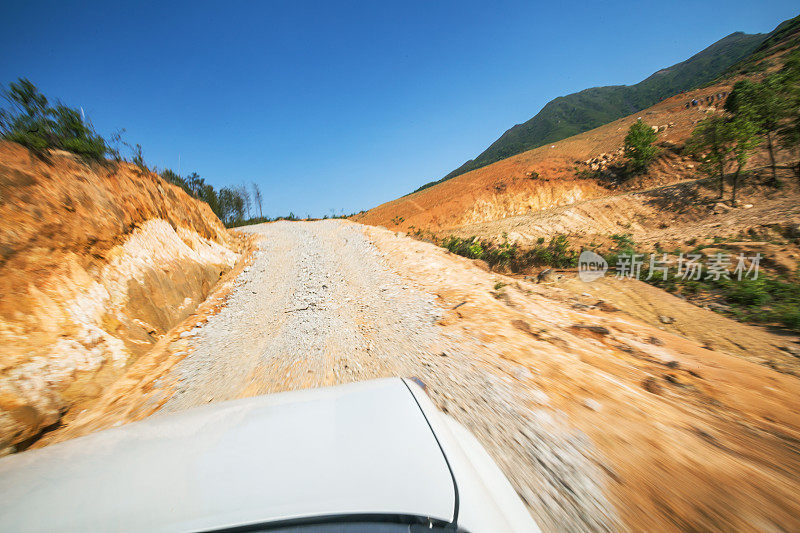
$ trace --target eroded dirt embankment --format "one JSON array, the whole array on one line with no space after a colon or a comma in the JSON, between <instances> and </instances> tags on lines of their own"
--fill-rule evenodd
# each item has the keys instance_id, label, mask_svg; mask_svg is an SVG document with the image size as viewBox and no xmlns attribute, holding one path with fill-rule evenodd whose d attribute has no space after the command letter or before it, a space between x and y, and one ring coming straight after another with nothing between
<instances>
[{"instance_id":1,"label":"eroded dirt embankment","mask_svg":"<svg viewBox=\"0 0 800 533\"><path fill-rule=\"evenodd\" d=\"M232 239L208 207L153 174L127 164L87 164L66 153L52 154L44 161L17 145L3 142L0 146L0 358L0 455L23 446L47 427L57 423L65 411L94 398L174 325L186 318L207 295L222 273L230 269L237 258Z\"/></svg>"}]
</instances>

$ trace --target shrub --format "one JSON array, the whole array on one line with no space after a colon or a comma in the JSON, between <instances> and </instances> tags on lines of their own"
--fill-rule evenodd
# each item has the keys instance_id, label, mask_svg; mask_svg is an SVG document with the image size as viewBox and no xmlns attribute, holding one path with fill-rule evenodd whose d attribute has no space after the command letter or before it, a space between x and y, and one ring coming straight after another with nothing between
<instances>
[{"instance_id":1,"label":"shrub","mask_svg":"<svg viewBox=\"0 0 800 533\"><path fill-rule=\"evenodd\" d=\"M639 119L629 129L624 141L624 153L629 165L631 171L636 172L644 172L657 155L657 149L653 144L657 137L657 133L649 126Z\"/></svg>"},{"instance_id":2,"label":"shrub","mask_svg":"<svg viewBox=\"0 0 800 533\"><path fill-rule=\"evenodd\" d=\"M10 107L0 111L0 134L4 139L19 143L40 154L51 148L66 150L88 159L99 160L116 153L104 139L96 133L91 123L83 117L82 112L59 103L52 108L48 100L28 79L21 78L17 81L10 83L8 88L2 92Z\"/></svg>"}]
</instances>

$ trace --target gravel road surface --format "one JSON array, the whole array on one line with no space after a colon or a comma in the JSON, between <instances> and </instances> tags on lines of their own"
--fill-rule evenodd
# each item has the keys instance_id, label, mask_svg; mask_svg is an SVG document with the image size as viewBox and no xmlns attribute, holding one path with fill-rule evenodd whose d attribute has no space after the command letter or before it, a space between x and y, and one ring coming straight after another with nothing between
<instances>
[{"instance_id":1,"label":"gravel road surface","mask_svg":"<svg viewBox=\"0 0 800 533\"><path fill-rule=\"evenodd\" d=\"M261 236L253 264L240 275L223 309L204 324L190 332L193 351L173 369L168 381L176 381L176 392L160 411L171 412L211 402L261 394L337 384L389 376L420 376L427 384L437 405L472 430L505 472L543 529L553 531L613 530L618 527L614 511L604 495L601 475L590 441L544 408L548 403L547 395L525 383L526 368L509 361L489 361L478 340L442 333L436 323L445 311L438 306L434 296L418 289L386 265L381 251L368 239L360 225L342 221L282 222L247 227L245 231Z\"/></svg>"}]
</instances>

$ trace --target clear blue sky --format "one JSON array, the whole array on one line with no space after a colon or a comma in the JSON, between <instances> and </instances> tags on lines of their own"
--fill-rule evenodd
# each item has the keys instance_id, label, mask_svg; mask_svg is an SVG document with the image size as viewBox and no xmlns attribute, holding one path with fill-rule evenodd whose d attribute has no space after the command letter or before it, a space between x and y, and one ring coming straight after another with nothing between
<instances>
[{"instance_id":1,"label":"clear blue sky","mask_svg":"<svg viewBox=\"0 0 800 533\"><path fill-rule=\"evenodd\" d=\"M27 76L47 95L84 109L102 135L126 127L128 142L141 143L148 163L177 170L180 153L182 175L194 170L216 186L256 181L262 186L267 214L323 215L331 210L353 212L393 199L443 175L479 153L508 128L530 118L551 98L593 86L635 83L661 68L681 61L733 31L766 32L800 12L796 1L763 0L707 2L424 2L194 2L182 4L113 2L75 7L69 2L4 1L0 26L0 84Z\"/></svg>"}]
</instances>

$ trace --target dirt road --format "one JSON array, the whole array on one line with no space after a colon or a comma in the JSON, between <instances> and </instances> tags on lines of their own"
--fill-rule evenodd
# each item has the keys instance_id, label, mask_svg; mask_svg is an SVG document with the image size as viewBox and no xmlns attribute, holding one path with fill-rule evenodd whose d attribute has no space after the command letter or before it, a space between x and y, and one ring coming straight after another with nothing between
<instances>
[{"instance_id":1,"label":"dirt road","mask_svg":"<svg viewBox=\"0 0 800 533\"><path fill-rule=\"evenodd\" d=\"M614 511L604 497L589 440L570 430L536 405L547 402L546 394L509 376L530 374L526 368L511 362L489 364L475 340L446 337L435 324L444 315L434 296L410 285L387 266L380 251L368 240L360 227L340 220L302 223L277 223L246 228L261 237L253 264L241 274L224 308L202 327L191 331L194 350L160 382L177 384L176 391L160 412L176 411L209 402L259 394L329 385L387 376L419 376L429 385L439 405L473 430L494 455L540 522L554 529L606 530L614 527Z\"/></svg>"}]
</instances>

